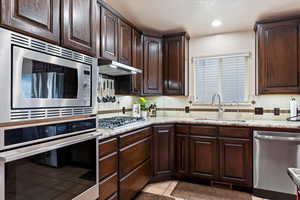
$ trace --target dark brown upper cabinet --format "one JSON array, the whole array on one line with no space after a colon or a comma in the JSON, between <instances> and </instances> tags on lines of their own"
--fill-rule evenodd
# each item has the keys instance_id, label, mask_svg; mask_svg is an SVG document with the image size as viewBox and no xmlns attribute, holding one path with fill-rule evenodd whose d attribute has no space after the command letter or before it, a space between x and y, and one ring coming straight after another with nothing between
<instances>
[{"instance_id":1,"label":"dark brown upper cabinet","mask_svg":"<svg viewBox=\"0 0 300 200\"><path fill-rule=\"evenodd\" d=\"M132 65L137 68L143 70L143 37L141 33L135 30L133 30L132 33ZM143 79L143 74L136 74L138 75L133 75L133 93L136 94L140 94L142 93Z\"/></svg>"},{"instance_id":2,"label":"dark brown upper cabinet","mask_svg":"<svg viewBox=\"0 0 300 200\"><path fill-rule=\"evenodd\" d=\"M62 46L93 56L97 55L96 54L96 37L97 33L96 24L96 0L63 0L62 3Z\"/></svg>"},{"instance_id":3,"label":"dark brown upper cabinet","mask_svg":"<svg viewBox=\"0 0 300 200\"><path fill-rule=\"evenodd\" d=\"M154 152L154 175L158 177L160 177L171 176L174 170L174 126L172 125L165 125L163 126L155 126L153 130L154 146L153 148Z\"/></svg>"},{"instance_id":4,"label":"dark brown upper cabinet","mask_svg":"<svg viewBox=\"0 0 300 200\"><path fill-rule=\"evenodd\" d=\"M102 7L101 12L101 56L111 60L118 61L118 18L111 12L105 8Z\"/></svg>"},{"instance_id":5,"label":"dark brown upper cabinet","mask_svg":"<svg viewBox=\"0 0 300 200\"><path fill-rule=\"evenodd\" d=\"M60 0L3 0L1 2L1 25L14 31L22 33L52 43L59 44L60 40Z\"/></svg>"},{"instance_id":6,"label":"dark brown upper cabinet","mask_svg":"<svg viewBox=\"0 0 300 200\"><path fill-rule=\"evenodd\" d=\"M118 48L119 52L118 57L119 62L127 65L131 65L132 55L132 28L127 24L122 21L123 20L118 19L118 44L119 44Z\"/></svg>"},{"instance_id":7,"label":"dark brown upper cabinet","mask_svg":"<svg viewBox=\"0 0 300 200\"><path fill-rule=\"evenodd\" d=\"M290 20L286 21L257 24L257 48L258 56L257 54L258 80L258 94L289 94L300 93L300 55L299 51L300 43L300 20Z\"/></svg>"},{"instance_id":8,"label":"dark brown upper cabinet","mask_svg":"<svg viewBox=\"0 0 300 200\"><path fill-rule=\"evenodd\" d=\"M188 76L189 61L188 63L189 55L189 49L188 51L189 43L189 37L184 33L180 33L174 35L174 34L164 37L164 88L163 93L166 95L188 95L188 84L186 83L188 80L187 74Z\"/></svg>"},{"instance_id":9,"label":"dark brown upper cabinet","mask_svg":"<svg viewBox=\"0 0 300 200\"><path fill-rule=\"evenodd\" d=\"M143 94L148 95L161 95L163 91L163 85L162 83L163 79L162 72L163 74L162 52L162 38L148 36L144 36L144 68L143 75L144 73L143 80L144 78L143 90Z\"/></svg>"}]
</instances>

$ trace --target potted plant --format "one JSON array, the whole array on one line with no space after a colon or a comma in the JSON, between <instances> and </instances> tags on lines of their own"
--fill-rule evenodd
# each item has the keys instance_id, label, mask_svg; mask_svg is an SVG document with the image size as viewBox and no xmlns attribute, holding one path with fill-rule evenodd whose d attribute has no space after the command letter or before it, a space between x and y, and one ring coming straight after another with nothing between
<instances>
[{"instance_id":1,"label":"potted plant","mask_svg":"<svg viewBox=\"0 0 300 200\"><path fill-rule=\"evenodd\" d=\"M149 109L149 107L148 107L146 98L142 97L139 98L139 103L141 106L141 110L142 116L143 118L147 118Z\"/></svg>"}]
</instances>

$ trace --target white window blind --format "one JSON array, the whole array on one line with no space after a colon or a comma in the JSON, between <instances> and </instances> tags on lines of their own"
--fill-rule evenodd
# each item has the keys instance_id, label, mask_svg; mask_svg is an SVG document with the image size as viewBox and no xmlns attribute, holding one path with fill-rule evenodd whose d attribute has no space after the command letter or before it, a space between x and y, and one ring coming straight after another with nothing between
<instances>
[{"instance_id":1,"label":"white window blind","mask_svg":"<svg viewBox=\"0 0 300 200\"><path fill-rule=\"evenodd\" d=\"M211 104L213 94L219 93L222 99L222 103L243 103L248 101L248 89L247 91L248 83L249 54L237 54L235 55L203 58L199 57L193 57L193 65L195 72L195 86L194 84L195 92L195 101L202 104Z\"/></svg>"}]
</instances>

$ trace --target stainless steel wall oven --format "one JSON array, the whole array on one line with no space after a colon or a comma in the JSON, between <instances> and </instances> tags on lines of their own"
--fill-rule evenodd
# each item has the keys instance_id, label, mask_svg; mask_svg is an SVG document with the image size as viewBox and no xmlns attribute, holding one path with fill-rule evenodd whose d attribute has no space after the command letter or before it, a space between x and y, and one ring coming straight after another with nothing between
<instances>
[{"instance_id":1,"label":"stainless steel wall oven","mask_svg":"<svg viewBox=\"0 0 300 200\"><path fill-rule=\"evenodd\" d=\"M1 64L0 69L0 90L3 96L0 101L0 106L2 111L0 115L0 122L27 120L55 117L71 116L83 114L92 114L96 113L96 101L97 73L97 63L96 59L79 53L16 33L0 28L0 35L1 46L0 53Z\"/></svg>"},{"instance_id":2,"label":"stainless steel wall oven","mask_svg":"<svg viewBox=\"0 0 300 200\"><path fill-rule=\"evenodd\" d=\"M99 195L98 178L98 162L97 158L98 152L98 142L96 130L96 118L86 120L65 122L56 124L25 127L18 127L8 130L5 141L9 148L11 144L18 145L11 149L0 152L0 200L14 200L18 199L31 200L59 200L78 200L97 199ZM42 143L41 140L49 140ZM62 138L57 138L58 134ZM30 145L24 146L30 142Z\"/></svg>"}]
</instances>

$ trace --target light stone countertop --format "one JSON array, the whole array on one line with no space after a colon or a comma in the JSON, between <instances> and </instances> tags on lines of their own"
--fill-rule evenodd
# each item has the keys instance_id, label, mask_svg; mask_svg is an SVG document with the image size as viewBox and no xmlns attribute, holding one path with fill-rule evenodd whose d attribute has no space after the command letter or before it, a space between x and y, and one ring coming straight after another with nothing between
<instances>
[{"instance_id":1,"label":"light stone countertop","mask_svg":"<svg viewBox=\"0 0 300 200\"><path fill-rule=\"evenodd\" d=\"M184 124L185 123L189 124L202 125L206 125L229 126L247 127L264 128L271 128L294 129L299 129L300 133L300 122L281 121L265 120L213 120L205 119L189 118L185 118L177 117L179 118L169 117L159 117L155 118L149 118L145 121L133 123L119 128L113 129L99 129L97 130L99 134L99 139L103 139L128 132L145 127L152 125L165 124L180 123Z\"/></svg>"}]
</instances>

